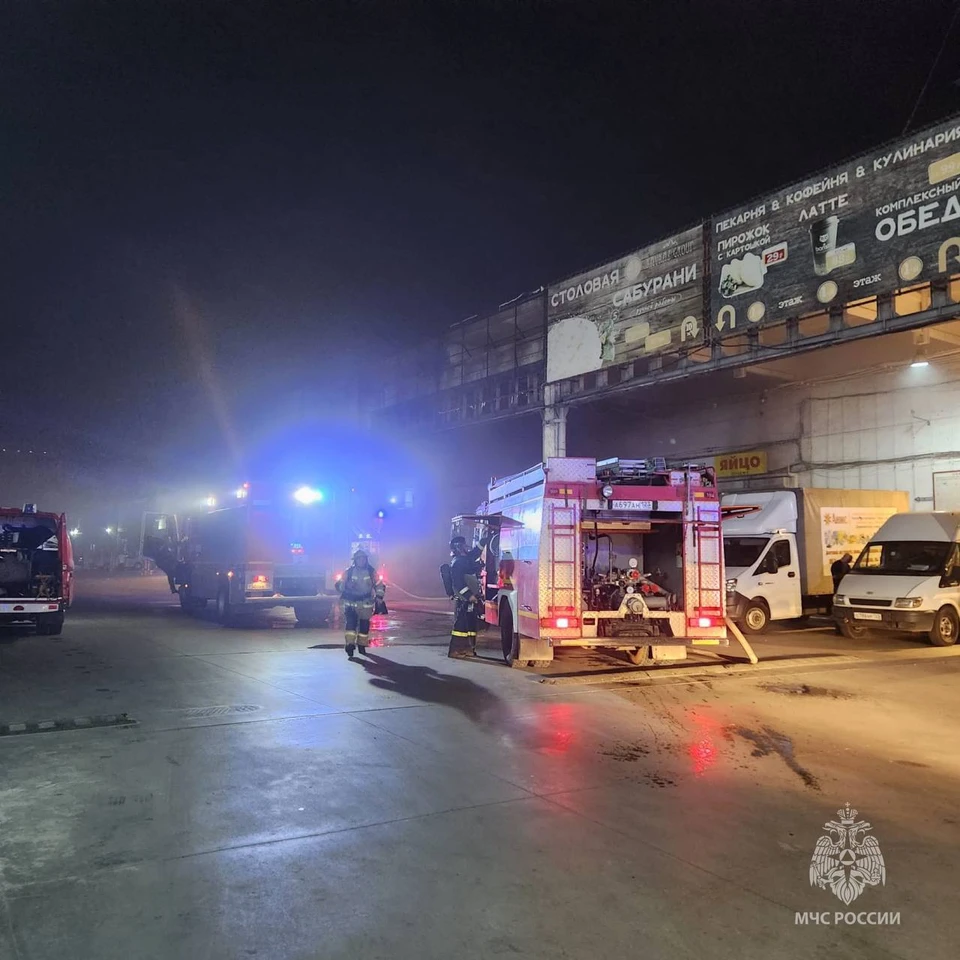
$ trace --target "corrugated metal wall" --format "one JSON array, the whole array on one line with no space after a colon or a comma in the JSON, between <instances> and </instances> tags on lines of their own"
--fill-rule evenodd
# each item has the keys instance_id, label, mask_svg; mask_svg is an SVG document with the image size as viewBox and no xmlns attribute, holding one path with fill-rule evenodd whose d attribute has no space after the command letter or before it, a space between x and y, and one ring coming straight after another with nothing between
<instances>
[{"instance_id":1,"label":"corrugated metal wall","mask_svg":"<svg viewBox=\"0 0 960 960\"><path fill-rule=\"evenodd\" d=\"M903 489L911 493L915 509L931 509L933 471L960 469L960 383L953 379L960 370L933 366L920 369L905 368L882 379L865 377L835 385L833 391L815 385L803 400L803 438L800 451L813 485L854 488ZM823 396L827 392L843 393L839 396Z\"/></svg>"}]
</instances>

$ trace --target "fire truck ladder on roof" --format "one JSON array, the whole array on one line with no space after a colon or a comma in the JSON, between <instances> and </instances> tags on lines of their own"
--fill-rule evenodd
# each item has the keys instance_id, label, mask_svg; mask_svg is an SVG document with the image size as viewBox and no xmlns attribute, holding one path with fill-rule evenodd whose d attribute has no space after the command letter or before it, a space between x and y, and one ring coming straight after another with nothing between
<instances>
[{"instance_id":1,"label":"fire truck ladder on roof","mask_svg":"<svg viewBox=\"0 0 960 960\"><path fill-rule=\"evenodd\" d=\"M576 603L579 558L577 554L577 508L571 503L548 502L548 518L551 555L550 559L547 588L548 596L548 611L540 611L540 617L563 615L579 616Z\"/></svg>"},{"instance_id":2,"label":"fire truck ladder on roof","mask_svg":"<svg viewBox=\"0 0 960 960\"><path fill-rule=\"evenodd\" d=\"M667 469L665 458L658 457L651 459L627 459L613 458L597 461L596 470L598 479L612 481L631 481L646 480L655 475L665 473Z\"/></svg>"}]
</instances>

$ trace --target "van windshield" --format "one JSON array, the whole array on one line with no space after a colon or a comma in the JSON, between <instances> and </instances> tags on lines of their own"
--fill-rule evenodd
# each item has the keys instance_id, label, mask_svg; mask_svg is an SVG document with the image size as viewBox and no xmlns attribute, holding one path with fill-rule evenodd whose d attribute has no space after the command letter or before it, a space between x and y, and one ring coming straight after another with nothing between
<instances>
[{"instance_id":1,"label":"van windshield","mask_svg":"<svg viewBox=\"0 0 960 960\"><path fill-rule=\"evenodd\" d=\"M747 568L752 566L758 559L769 541L767 537L724 537L724 565L729 568Z\"/></svg>"},{"instance_id":2,"label":"van windshield","mask_svg":"<svg viewBox=\"0 0 960 960\"><path fill-rule=\"evenodd\" d=\"M933 575L943 573L948 553L953 545L949 543L920 541L890 541L888 542L871 542L862 551L853 568L857 573L866 574L909 575Z\"/></svg>"}]
</instances>

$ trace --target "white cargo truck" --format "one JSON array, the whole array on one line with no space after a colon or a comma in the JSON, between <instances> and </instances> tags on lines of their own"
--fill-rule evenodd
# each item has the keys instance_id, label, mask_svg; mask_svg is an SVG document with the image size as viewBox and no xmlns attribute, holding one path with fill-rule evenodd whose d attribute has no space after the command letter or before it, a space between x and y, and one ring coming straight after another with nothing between
<instances>
[{"instance_id":1,"label":"white cargo truck","mask_svg":"<svg viewBox=\"0 0 960 960\"><path fill-rule=\"evenodd\" d=\"M772 620L786 620L819 612L830 613L834 589L830 566L848 552L855 560L864 546L888 518L909 508L908 493L899 491L799 488L731 493L722 496L723 532L728 615L749 633L764 633Z\"/></svg>"}]
</instances>

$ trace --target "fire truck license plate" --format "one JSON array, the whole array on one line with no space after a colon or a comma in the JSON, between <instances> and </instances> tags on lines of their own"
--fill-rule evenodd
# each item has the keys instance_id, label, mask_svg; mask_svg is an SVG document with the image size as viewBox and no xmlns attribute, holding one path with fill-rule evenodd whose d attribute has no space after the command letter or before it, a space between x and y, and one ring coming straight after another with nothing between
<instances>
[{"instance_id":1,"label":"fire truck license plate","mask_svg":"<svg viewBox=\"0 0 960 960\"><path fill-rule=\"evenodd\" d=\"M652 511L654 502L641 500L612 500L612 506L614 510L621 510L628 511L632 510L641 511Z\"/></svg>"}]
</instances>

